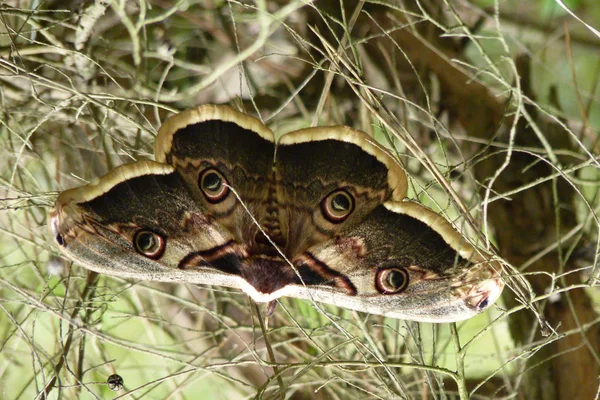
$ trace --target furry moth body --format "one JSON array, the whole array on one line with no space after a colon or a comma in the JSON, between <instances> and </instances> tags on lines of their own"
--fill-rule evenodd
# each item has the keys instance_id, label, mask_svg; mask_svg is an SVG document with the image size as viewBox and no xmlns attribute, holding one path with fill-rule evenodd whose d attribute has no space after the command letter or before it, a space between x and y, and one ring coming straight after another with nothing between
<instances>
[{"instance_id":1,"label":"furry moth body","mask_svg":"<svg viewBox=\"0 0 600 400\"><path fill-rule=\"evenodd\" d=\"M136 279L219 285L240 289L260 303L286 296L308 299L375 314L418 321L445 322L466 319L488 308L503 290L499 264L470 245L443 217L416 203L405 200L407 185L405 173L392 156L365 133L345 127L310 128L288 133L276 141L272 132L261 121L225 106L206 105L174 115L160 128L155 145L155 161L141 161L118 167L94 183L60 193L50 217L50 225L56 244L71 260L100 273Z\"/></svg>"}]
</instances>

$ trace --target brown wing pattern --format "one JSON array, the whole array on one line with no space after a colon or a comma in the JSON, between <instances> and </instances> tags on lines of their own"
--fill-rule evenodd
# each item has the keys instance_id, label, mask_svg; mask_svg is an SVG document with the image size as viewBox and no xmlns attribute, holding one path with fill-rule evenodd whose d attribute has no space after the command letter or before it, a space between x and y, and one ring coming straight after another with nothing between
<instances>
[{"instance_id":1,"label":"brown wing pattern","mask_svg":"<svg viewBox=\"0 0 600 400\"><path fill-rule=\"evenodd\" d=\"M225 106L206 105L171 116L159 131L155 144L156 162L143 161L119 167L95 183L61 193L51 214L50 224L56 243L68 257L97 272L143 279L225 285L243 290L257 301L271 301L284 295L311 299L354 309L393 317L436 322L463 320L483 310L497 299L503 287L498 264L472 246L443 218L418 204L405 201L407 186L406 174L393 157L366 134L346 127L311 128L284 134L276 144L273 133L258 120Z\"/></svg>"}]
</instances>

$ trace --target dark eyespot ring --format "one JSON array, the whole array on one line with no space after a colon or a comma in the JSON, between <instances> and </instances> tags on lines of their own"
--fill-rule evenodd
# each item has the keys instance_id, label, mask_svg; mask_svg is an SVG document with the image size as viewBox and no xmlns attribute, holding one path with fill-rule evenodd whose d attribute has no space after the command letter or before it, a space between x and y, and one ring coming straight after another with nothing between
<instances>
[{"instance_id":1,"label":"dark eyespot ring","mask_svg":"<svg viewBox=\"0 0 600 400\"><path fill-rule=\"evenodd\" d=\"M165 250L166 242L165 238L161 235L149 230L142 229L136 232L133 238L133 244L137 252L151 259L159 259L163 254Z\"/></svg>"},{"instance_id":2,"label":"dark eyespot ring","mask_svg":"<svg viewBox=\"0 0 600 400\"><path fill-rule=\"evenodd\" d=\"M208 168L200 173L198 180L198 186L206 198L211 203L217 203L223 201L228 195L230 191L227 181L221 172L214 168Z\"/></svg>"},{"instance_id":3,"label":"dark eyespot ring","mask_svg":"<svg viewBox=\"0 0 600 400\"><path fill-rule=\"evenodd\" d=\"M323 216L331 223L341 223L351 214L354 209L354 199L347 191L340 189L331 193L324 198L321 203L321 208Z\"/></svg>"},{"instance_id":4,"label":"dark eyespot ring","mask_svg":"<svg viewBox=\"0 0 600 400\"><path fill-rule=\"evenodd\" d=\"M124 388L124 383L123 379L120 375L116 374L113 374L109 376L107 380L107 384L110 390L114 391L118 391Z\"/></svg>"},{"instance_id":5,"label":"dark eyespot ring","mask_svg":"<svg viewBox=\"0 0 600 400\"><path fill-rule=\"evenodd\" d=\"M375 281L376 287L382 294L396 294L405 290L409 282L409 277L408 272L403 268L395 267L381 268L377 272Z\"/></svg>"},{"instance_id":6,"label":"dark eyespot ring","mask_svg":"<svg viewBox=\"0 0 600 400\"><path fill-rule=\"evenodd\" d=\"M489 297L486 297L480 301L479 304L477 304L476 308L481 311L483 311L489 304Z\"/></svg>"},{"instance_id":7,"label":"dark eyespot ring","mask_svg":"<svg viewBox=\"0 0 600 400\"><path fill-rule=\"evenodd\" d=\"M51 217L50 223L50 227L52 232L55 236L55 239L58 245L62 247L66 246L66 243L64 238L59 232L59 226L58 228L59 222L58 213L54 213L56 214Z\"/></svg>"}]
</instances>

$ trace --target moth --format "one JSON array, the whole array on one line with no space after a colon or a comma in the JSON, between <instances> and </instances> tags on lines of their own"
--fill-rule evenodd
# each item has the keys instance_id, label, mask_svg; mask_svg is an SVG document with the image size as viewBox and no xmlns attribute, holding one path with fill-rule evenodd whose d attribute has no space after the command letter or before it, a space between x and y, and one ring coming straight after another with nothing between
<instances>
[{"instance_id":1,"label":"moth","mask_svg":"<svg viewBox=\"0 0 600 400\"><path fill-rule=\"evenodd\" d=\"M343 126L308 128L285 134L276 141L274 133L259 120L226 106L204 105L172 116L160 127L155 143L155 161L140 161L118 167L95 182L60 193L48 220L56 244L69 259L98 273L145 280L217 285L240 289L257 302L272 302L282 296L290 296L390 317L429 322L447 322L468 319L490 306L500 295L504 286L498 262L474 247L440 215L417 203L406 199L408 180L402 167L387 150L365 133Z\"/></svg>"}]
</instances>

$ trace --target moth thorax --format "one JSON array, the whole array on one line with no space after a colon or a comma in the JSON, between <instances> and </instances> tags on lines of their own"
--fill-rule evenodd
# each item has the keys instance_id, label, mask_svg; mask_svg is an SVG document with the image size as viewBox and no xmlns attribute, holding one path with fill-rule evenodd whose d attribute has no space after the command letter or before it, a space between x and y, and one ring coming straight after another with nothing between
<instances>
[{"instance_id":1,"label":"moth thorax","mask_svg":"<svg viewBox=\"0 0 600 400\"><path fill-rule=\"evenodd\" d=\"M280 217L279 213L280 205L277 199L276 180L276 170L274 169L271 175L268 185L267 197L265 201L265 214L260 222L260 226L262 230L258 230L255 236L253 254L263 254L276 256L280 254L278 248L283 250L286 246L286 241L281 231Z\"/></svg>"}]
</instances>

